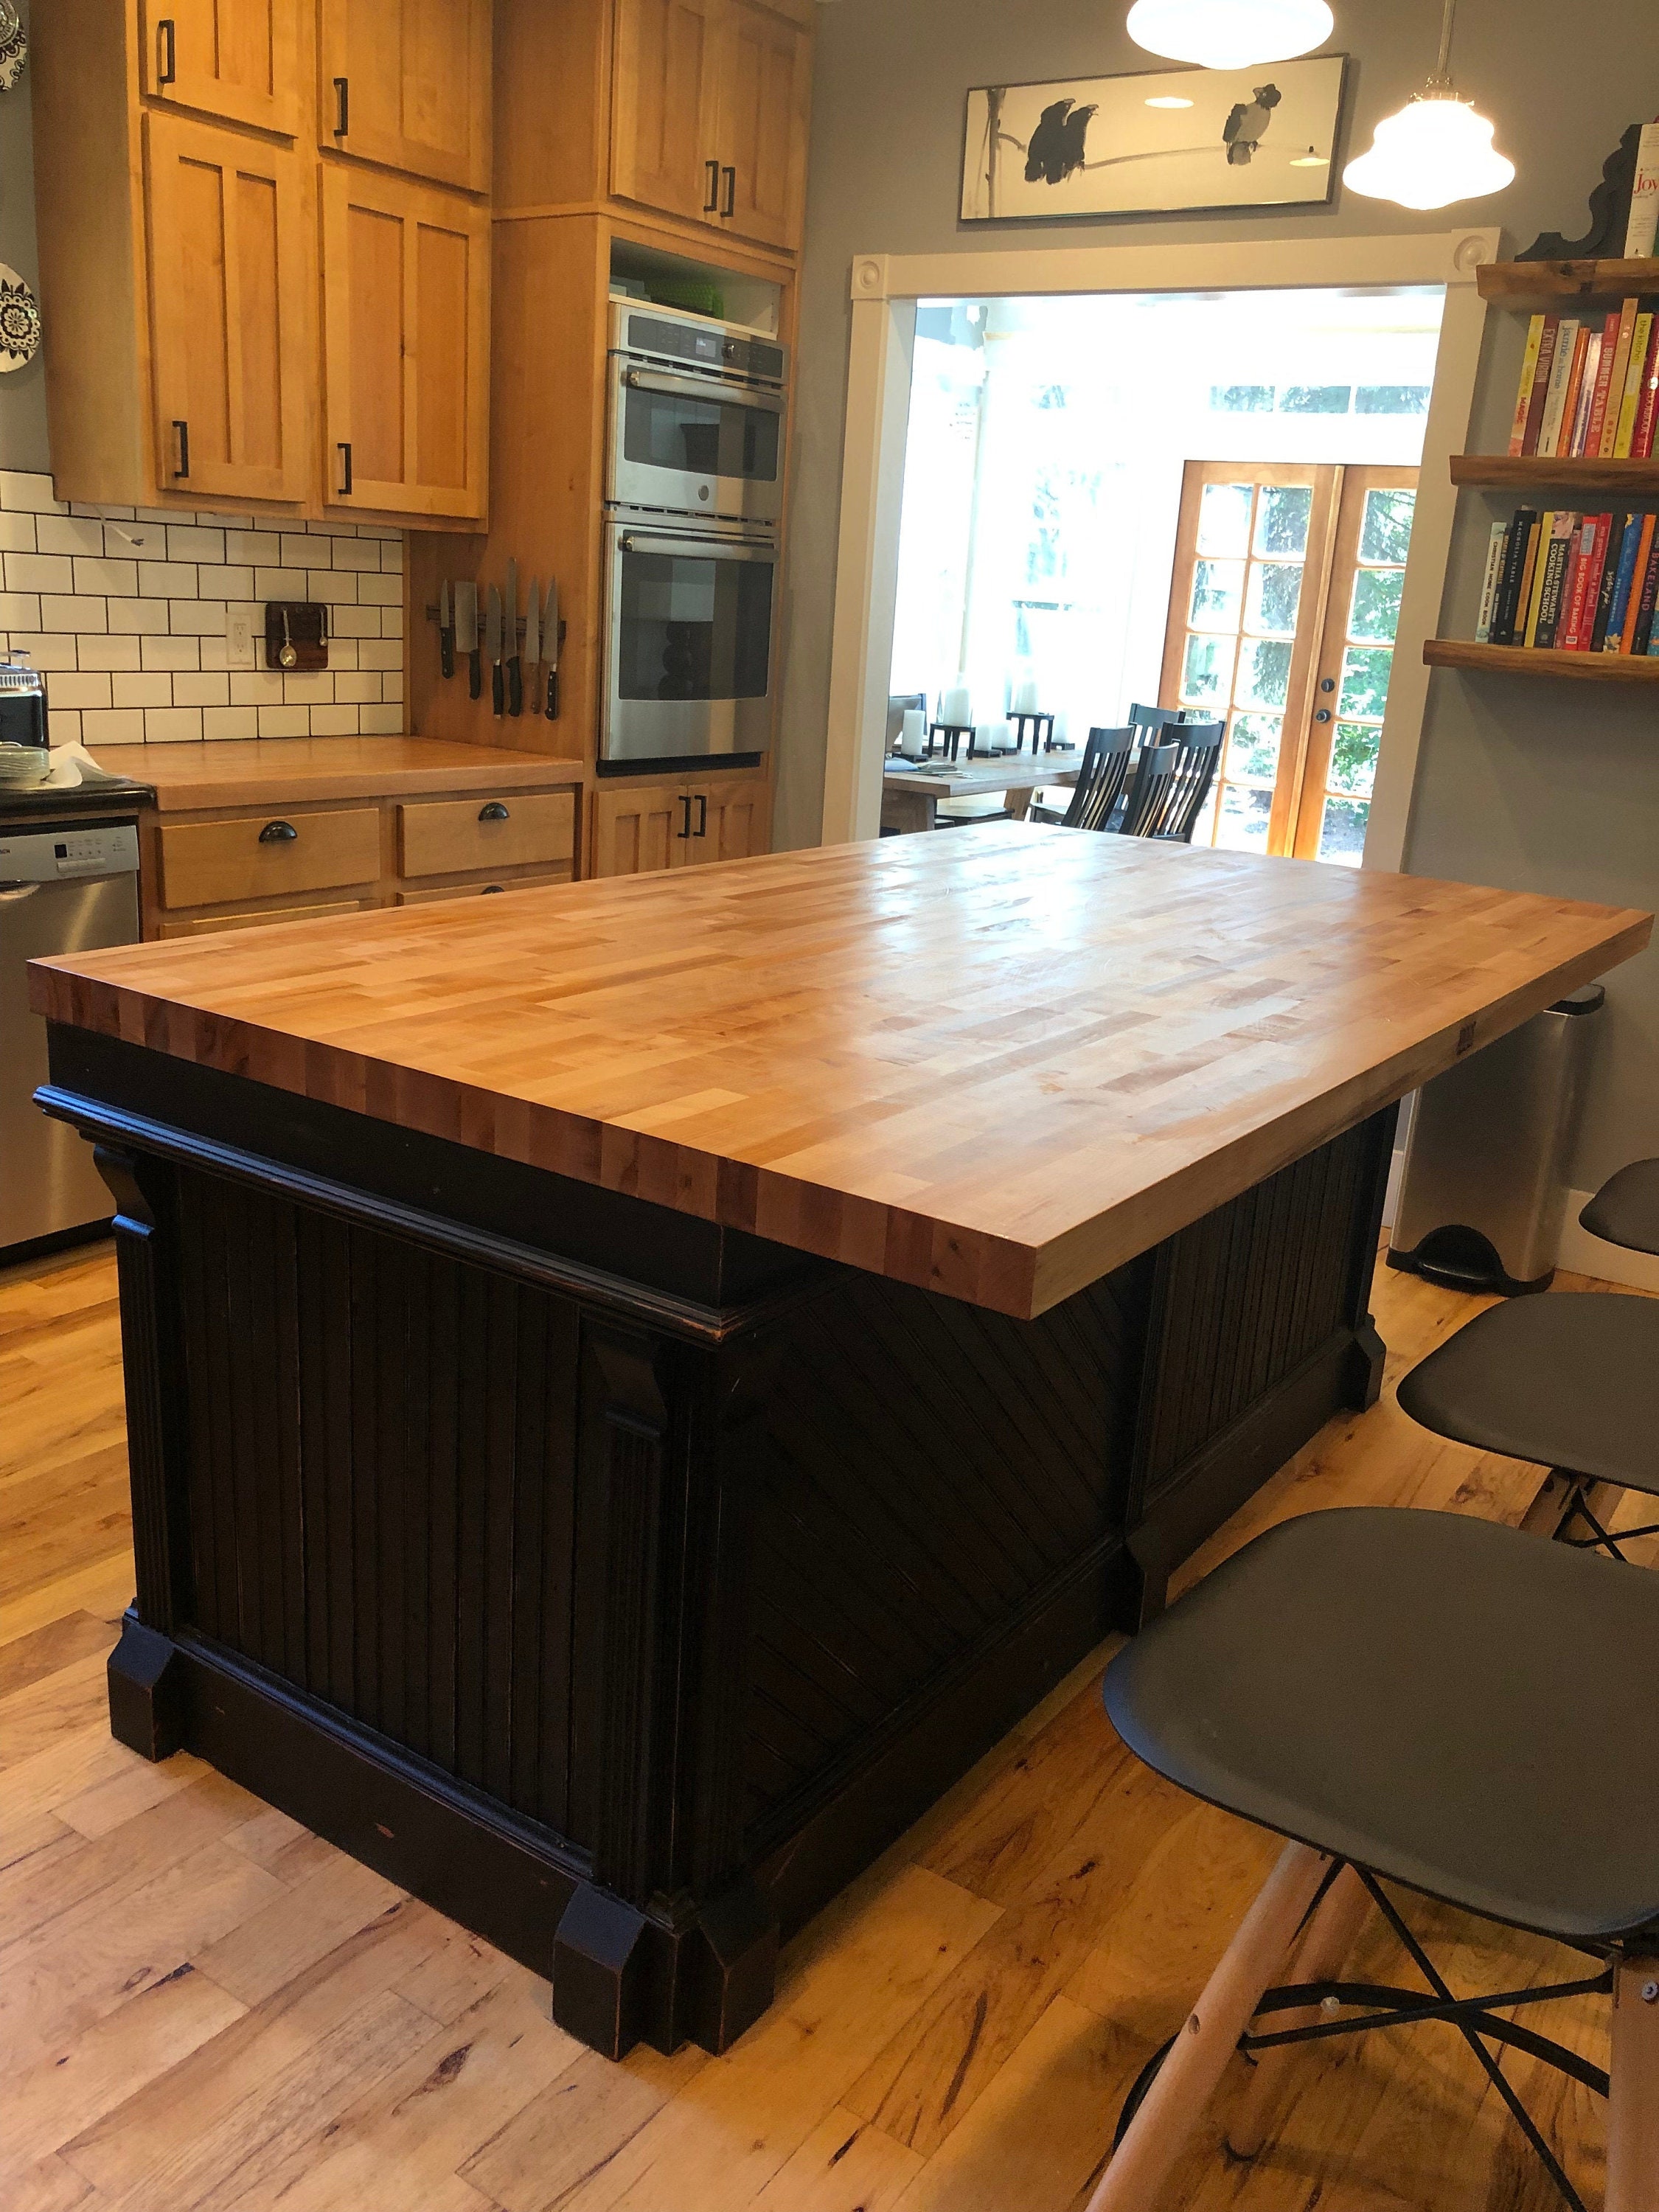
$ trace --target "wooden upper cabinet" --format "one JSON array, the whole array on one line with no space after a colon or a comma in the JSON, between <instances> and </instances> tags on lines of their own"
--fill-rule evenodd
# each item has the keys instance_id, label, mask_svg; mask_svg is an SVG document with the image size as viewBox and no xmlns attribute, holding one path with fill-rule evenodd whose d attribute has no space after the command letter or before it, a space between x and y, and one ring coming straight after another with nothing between
<instances>
[{"instance_id":1,"label":"wooden upper cabinet","mask_svg":"<svg viewBox=\"0 0 1659 2212\"><path fill-rule=\"evenodd\" d=\"M322 176L326 500L331 507L388 510L414 515L476 520L484 514L488 445L489 216L487 210L455 194L343 166L325 165Z\"/></svg>"},{"instance_id":2,"label":"wooden upper cabinet","mask_svg":"<svg viewBox=\"0 0 1659 2212\"><path fill-rule=\"evenodd\" d=\"M153 97L240 125L291 136L301 128L299 0L141 0L142 88Z\"/></svg>"},{"instance_id":3,"label":"wooden upper cabinet","mask_svg":"<svg viewBox=\"0 0 1659 2212\"><path fill-rule=\"evenodd\" d=\"M155 465L158 489L218 497L301 501L309 489L315 346L310 309L315 289L314 222L309 209L309 156L237 132L152 111L146 121Z\"/></svg>"},{"instance_id":4,"label":"wooden upper cabinet","mask_svg":"<svg viewBox=\"0 0 1659 2212\"><path fill-rule=\"evenodd\" d=\"M611 187L615 195L690 218L713 217L719 201L716 120L716 70L720 0L617 0Z\"/></svg>"},{"instance_id":5,"label":"wooden upper cabinet","mask_svg":"<svg viewBox=\"0 0 1659 2212\"><path fill-rule=\"evenodd\" d=\"M722 228L758 243L793 247L799 240L805 203L811 46L811 24L764 0L724 0L717 83L715 140L720 167L719 216Z\"/></svg>"},{"instance_id":6,"label":"wooden upper cabinet","mask_svg":"<svg viewBox=\"0 0 1659 2212\"><path fill-rule=\"evenodd\" d=\"M491 14L489 0L321 0L318 139L323 147L422 178L481 193L489 187L491 122Z\"/></svg>"}]
</instances>

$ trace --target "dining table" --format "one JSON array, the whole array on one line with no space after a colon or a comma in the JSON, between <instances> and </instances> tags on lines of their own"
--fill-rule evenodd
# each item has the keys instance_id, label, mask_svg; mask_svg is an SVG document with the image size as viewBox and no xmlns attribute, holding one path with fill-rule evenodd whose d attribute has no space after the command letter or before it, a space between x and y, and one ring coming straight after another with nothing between
<instances>
[{"instance_id":1,"label":"dining table","mask_svg":"<svg viewBox=\"0 0 1659 2212\"><path fill-rule=\"evenodd\" d=\"M1006 794L1006 812L1010 818L1026 819L1034 796L1040 789L1076 785L1081 755L1070 750L1060 754L1025 753L975 758L963 762L907 760L902 756L890 756L884 770L881 824L884 834L932 830L938 826L937 809L939 800L999 793Z\"/></svg>"}]
</instances>

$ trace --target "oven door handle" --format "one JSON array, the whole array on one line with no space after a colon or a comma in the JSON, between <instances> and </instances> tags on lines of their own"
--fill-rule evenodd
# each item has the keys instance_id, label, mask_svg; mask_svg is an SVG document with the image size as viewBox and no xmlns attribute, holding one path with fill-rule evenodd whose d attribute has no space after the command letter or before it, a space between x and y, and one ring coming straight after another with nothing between
<instances>
[{"instance_id":1,"label":"oven door handle","mask_svg":"<svg viewBox=\"0 0 1659 2212\"><path fill-rule=\"evenodd\" d=\"M785 412L786 400L783 394L732 383L713 377L704 380L666 374L653 370L629 367L623 371L623 381L628 387L705 401L720 400L779 414Z\"/></svg>"},{"instance_id":2,"label":"oven door handle","mask_svg":"<svg viewBox=\"0 0 1659 2212\"><path fill-rule=\"evenodd\" d=\"M618 545L622 552L702 558L720 558L741 561L776 562L779 554L778 547L710 538L678 538L647 536L627 530L619 534Z\"/></svg>"}]
</instances>

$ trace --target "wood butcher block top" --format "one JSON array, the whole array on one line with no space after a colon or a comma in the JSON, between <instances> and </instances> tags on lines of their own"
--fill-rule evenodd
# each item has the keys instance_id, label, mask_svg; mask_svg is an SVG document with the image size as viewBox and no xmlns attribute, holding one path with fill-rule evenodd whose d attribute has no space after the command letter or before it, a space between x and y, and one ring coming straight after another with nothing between
<instances>
[{"instance_id":1,"label":"wood butcher block top","mask_svg":"<svg viewBox=\"0 0 1659 2212\"><path fill-rule=\"evenodd\" d=\"M99 747L94 757L107 770L151 787L160 812L356 798L580 783L581 764L569 759L428 738L401 737L342 737Z\"/></svg>"},{"instance_id":2,"label":"wood butcher block top","mask_svg":"<svg viewBox=\"0 0 1659 2212\"><path fill-rule=\"evenodd\" d=\"M49 1017L579 1178L1022 1317L1034 1316L1646 945L1650 916L1535 896L1011 823L97 952L35 963L33 1003Z\"/></svg>"}]
</instances>

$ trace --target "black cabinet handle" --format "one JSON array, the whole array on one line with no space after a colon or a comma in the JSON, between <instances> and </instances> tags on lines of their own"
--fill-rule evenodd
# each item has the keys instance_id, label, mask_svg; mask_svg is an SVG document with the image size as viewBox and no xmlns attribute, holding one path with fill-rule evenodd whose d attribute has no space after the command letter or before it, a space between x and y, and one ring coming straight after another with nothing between
<instances>
[{"instance_id":1,"label":"black cabinet handle","mask_svg":"<svg viewBox=\"0 0 1659 2212\"><path fill-rule=\"evenodd\" d=\"M337 106L337 117L333 133L337 137L349 135L349 78L338 76L333 81Z\"/></svg>"},{"instance_id":2,"label":"black cabinet handle","mask_svg":"<svg viewBox=\"0 0 1659 2212\"><path fill-rule=\"evenodd\" d=\"M498 801L489 801L481 807L477 818L481 823L489 821L504 821L509 819L509 811L505 805Z\"/></svg>"},{"instance_id":3,"label":"black cabinet handle","mask_svg":"<svg viewBox=\"0 0 1659 2212\"><path fill-rule=\"evenodd\" d=\"M339 496L348 496L352 494L354 483L352 454L352 447L350 441L338 441L337 448L342 457L343 481L339 488Z\"/></svg>"},{"instance_id":4,"label":"black cabinet handle","mask_svg":"<svg viewBox=\"0 0 1659 2212\"><path fill-rule=\"evenodd\" d=\"M157 52L156 70L156 84L158 88L176 82L176 53L175 25L173 19L165 18L159 21L156 27Z\"/></svg>"},{"instance_id":5,"label":"black cabinet handle","mask_svg":"<svg viewBox=\"0 0 1659 2212\"><path fill-rule=\"evenodd\" d=\"M284 819L277 818L266 823L258 832L258 842L264 845L296 841L299 833L291 823Z\"/></svg>"},{"instance_id":6,"label":"black cabinet handle","mask_svg":"<svg viewBox=\"0 0 1659 2212\"><path fill-rule=\"evenodd\" d=\"M481 895L501 894L505 891L506 886L499 884L489 884L483 887Z\"/></svg>"},{"instance_id":7,"label":"black cabinet handle","mask_svg":"<svg viewBox=\"0 0 1659 2212\"><path fill-rule=\"evenodd\" d=\"M736 171L734 167L727 166L722 171L726 185L725 201L720 211L722 218L729 219L735 215L735 185Z\"/></svg>"},{"instance_id":8,"label":"black cabinet handle","mask_svg":"<svg viewBox=\"0 0 1659 2212\"><path fill-rule=\"evenodd\" d=\"M720 188L720 165L717 161L708 160L705 165L708 173L708 194L702 210L706 214L713 214L718 211Z\"/></svg>"},{"instance_id":9,"label":"black cabinet handle","mask_svg":"<svg viewBox=\"0 0 1659 2212\"><path fill-rule=\"evenodd\" d=\"M178 434L179 464L173 471L175 478L187 478L190 473L189 431L187 420L174 418L173 426Z\"/></svg>"},{"instance_id":10,"label":"black cabinet handle","mask_svg":"<svg viewBox=\"0 0 1659 2212\"><path fill-rule=\"evenodd\" d=\"M681 794L678 803L683 810L683 826L677 835L677 841L685 841L691 837L690 819L691 799L690 794Z\"/></svg>"},{"instance_id":11,"label":"black cabinet handle","mask_svg":"<svg viewBox=\"0 0 1659 2212\"><path fill-rule=\"evenodd\" d=\"M708 799L706 794L700 793L696 794L699 809L699 817L697 828L694 835L700 838L707 835L708 812Z\"/></svg>"}]
</instances>

